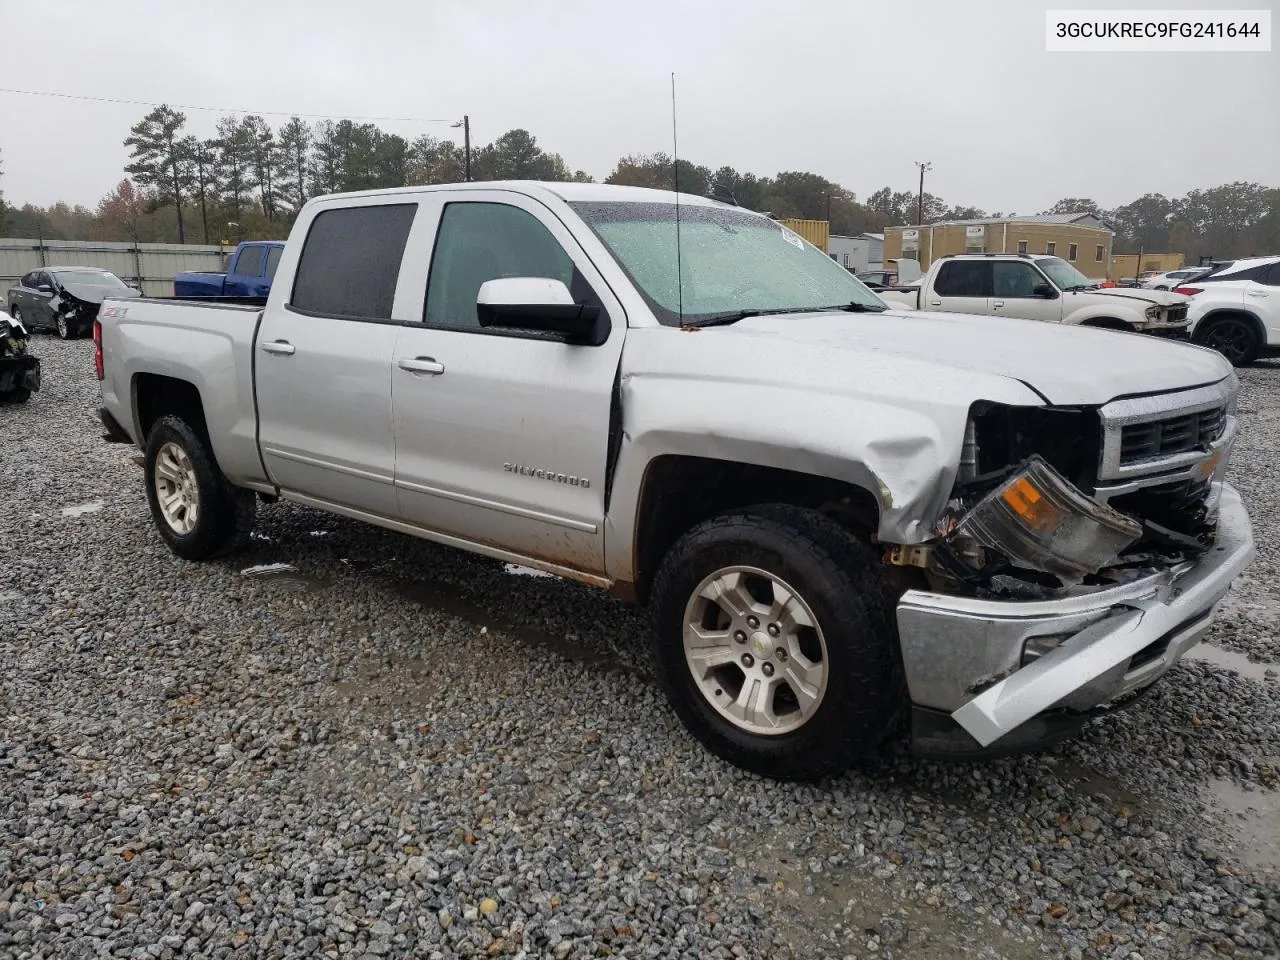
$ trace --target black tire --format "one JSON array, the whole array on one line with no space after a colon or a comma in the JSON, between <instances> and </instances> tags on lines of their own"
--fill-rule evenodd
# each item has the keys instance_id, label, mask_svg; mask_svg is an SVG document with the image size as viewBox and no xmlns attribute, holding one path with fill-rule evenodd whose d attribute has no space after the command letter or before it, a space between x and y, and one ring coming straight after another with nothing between
<instances>
[{"instance_id":1,"label":"black tire","mask_svg":"<svg viewBox=\"0 0 1280 960\"><path fill-rule=\"evenodd\" d=\"M1255 324L1245 316L1232 314L1212 319L1198 326L1193 337L1195 343L1215 349L1237 367L1247 366L1257 359L1263 347L1262 339Z\"/></svg>"},{"instance_id":2,"label":"black tire","mask_svg":"<svg viewBox=\"0 0 1280 960\"><path fill-rule=\"evenodd\" d=\"M857 760L873 753L893 728L906 701L892 597L886 587L878 555L833 521L818 512L785 505L760 505L706 521L685 534L666 555L654 580L652 595L654 668L670 704L691 733L715 754L744 769L776 780L812 780L843 771ZM798 728L780 735L753 734L723 716L702 693L684 656L685 607L704 579L724 567L747 566L763 569L793 587L813 612L826 642L827 688L814 713Z\"/></svg>"},{"instance_id":3,"label":"black tire","mask_svg":"<svg viewBox=\"0 0 1280 960\"><path fill-rule=\"evenodd\" d=\"M162 417L152 428L147 439L145 454L146 493L153 519L162 538L173 552L184 559L196 561L214 558L238 550L248 541L256 511L256 500L252 492L233 487L220 471L203 430L196 429L179 416ZM195 524L189 532L179 534L164 516L157 497L156 463L160 450L168 443L176 444L186 455L193 469L198 506Z\"/></svg>"},{"instance_id":4,"label":"black tire","mask_svg":"<svg viewBox=\"0 0 1280 960\"><path fill-rule=\"evenodd\" d=\"M15 388L6 393L0 394L0 404L21 404L27 402L31 395L32 391L27 388Z\"/></svg>"}]
</instances>

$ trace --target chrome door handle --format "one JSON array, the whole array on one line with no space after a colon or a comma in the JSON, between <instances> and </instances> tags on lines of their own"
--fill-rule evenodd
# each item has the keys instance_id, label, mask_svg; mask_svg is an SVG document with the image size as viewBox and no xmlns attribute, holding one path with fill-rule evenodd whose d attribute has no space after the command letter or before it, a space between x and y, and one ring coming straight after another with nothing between
<instances>
[{"instance_id":1,"label":"chrome door handle","mask_svg":"<svg viewBox=\"0 0 1280 960\"><path fill-rule=\"evenodd\" d=\"M942 301L938 299L934 299L929 301L931 306L940 306Z\"/></svg>"},{"instance_id":2,"label":"chrome door handle","mask_svg":"<svg viewBox=\"0 0 1280 960\"><path fill-rule=\"evenodd\" d=\"M438 375L445 373L445 366L430 357L418 357L398 360L398 366L402 369L415 374Z\"/></svg>"},{"instance_id":3,"label":"chrome door handle","mask_svg":"<svg viewBox=\"0 0 1280 960\"><path fill-rule=\"evenodd\" d=\"M1265 298L1269 296L1269 293L1265 291L1251 290L1250 291L1246 291L1246 295L1249 296L1261 298Z\"/></svg>"},{"instance_id":4,"label":"chrome door handle","mask_svg":"<svg viewBox=\"0 0 1280 960\"><path fill-rule=\"evenodd\" d=\"M295 347L287 341L279 340L274 341L265 341L261 343L261 349L266 352L279 355L291 355L295 353Z\"/></svg>"},{"instance_id":5,"label":"chrome door handle","mask_svg":"<svg viewBox=\"0 0 1280 960\"><path fill-rule=\"evenodd\" d=\"M992 303L993 308L1001 308L1005 306L1005 302L1002 300L994 300Z\"/></svg>"}]
</instances>

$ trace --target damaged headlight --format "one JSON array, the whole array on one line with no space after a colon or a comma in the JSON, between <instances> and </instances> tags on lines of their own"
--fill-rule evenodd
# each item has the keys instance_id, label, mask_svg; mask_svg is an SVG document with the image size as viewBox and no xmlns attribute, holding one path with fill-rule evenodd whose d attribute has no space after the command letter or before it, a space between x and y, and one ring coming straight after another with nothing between
<instances>
[{"instance_id":1,"label":"damaged headlight","mask_svg":"<svg viewBox=\"0 0 1280 960\"><path fill-rule=\"evenodd\" d=\"M1146 308L1145 313L1146 318L1153 320L1158 318L1161 313L1161 307L1158 305L1154 305Z\"/></svg>"},{"instance_id":2,"label":"damaged headlight","mask_svg":"<svg viewBox=\"0 0 1280 960\"><path fill-rule=\"evenodd\" d=\"M955 530L955 537L967 537L1007 558L1014 565L1076 581L1114 561L1117 555L1142 535L1142 525L1109 507L1092 500L1064 478L1039 455L1032 456L1026 466L989 493L962 518Z\"/></svg>"}]
</instances>

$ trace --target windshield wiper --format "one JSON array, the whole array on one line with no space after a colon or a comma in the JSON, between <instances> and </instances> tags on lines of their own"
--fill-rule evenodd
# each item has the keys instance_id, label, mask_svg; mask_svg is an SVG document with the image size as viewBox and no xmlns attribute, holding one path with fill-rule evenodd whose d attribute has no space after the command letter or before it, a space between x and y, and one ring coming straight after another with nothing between
<instances>
[{"instance_id":1,"label":"windshield wiper","mask_svg":"<svg viewBox=\"0 0 1280 960\"><path fill-rule=\"evenodd\" d=\"M690 321L681 324L682 329L686 329L718 326L731 324L743 319L762 315L767 312L772 313L781 311L767 311L760 309L749 309L731 313L721 314Z\"/></svg>"},{"instance_id":2,"label":"windshield wiper","mask_svg":"<svg viewBox=\"0 0 1280 960\"><path fill-rule=\"evenodd\" d=\"M837 310L854 313L864 313L868 312L875 313L883 312L889 308L885 306L870 305L859 302L850 302L850 303L823 308L829 310Z\"/></svg>"}]
</instances>

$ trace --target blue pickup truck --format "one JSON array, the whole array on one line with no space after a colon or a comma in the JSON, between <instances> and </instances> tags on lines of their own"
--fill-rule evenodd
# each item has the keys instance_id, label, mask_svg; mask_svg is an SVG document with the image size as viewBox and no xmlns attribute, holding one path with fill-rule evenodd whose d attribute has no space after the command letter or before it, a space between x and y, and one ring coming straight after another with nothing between
<instances>
[{"instance_id":1,"label":"blue pickup truck","mask_svg":"<svg viewBox=\"0 0 1280 960\"><path fill-rule=\"evenodd\" d=\"M174 294L178 297L265 297L269 294L273 278L284 249L284 241L247 241L239 244L229 257L226 273L180 272L174 277Z\"/></svg>"}]
</instances>

